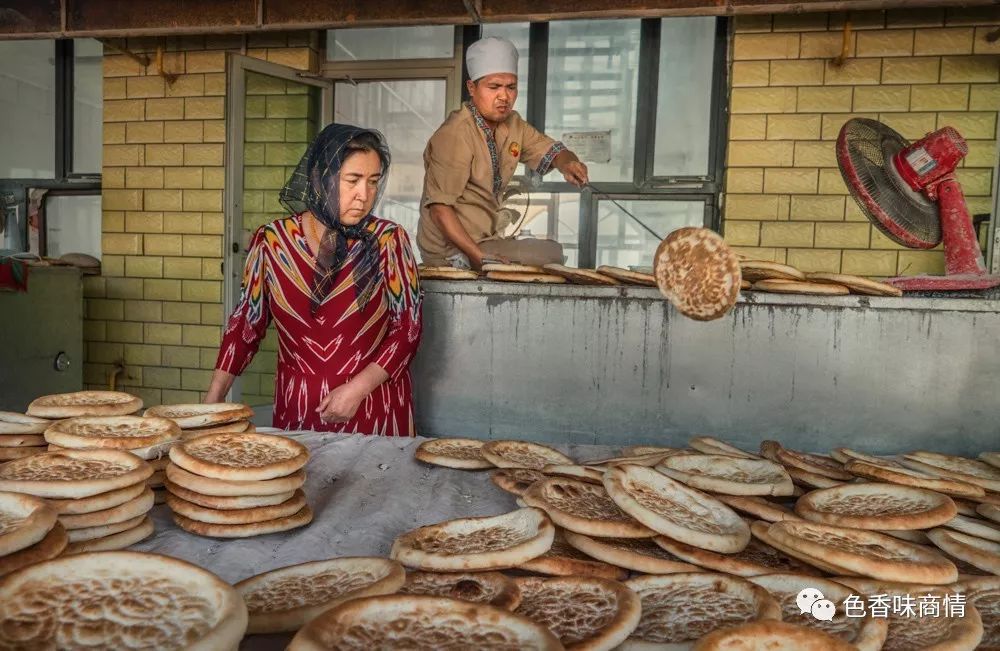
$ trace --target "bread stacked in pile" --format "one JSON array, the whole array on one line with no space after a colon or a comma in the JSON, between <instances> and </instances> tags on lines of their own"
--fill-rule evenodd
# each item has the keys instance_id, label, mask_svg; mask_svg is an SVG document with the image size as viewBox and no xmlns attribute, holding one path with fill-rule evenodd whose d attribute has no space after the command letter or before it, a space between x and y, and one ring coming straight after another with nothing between
<instances>
[{"instance_id":1,"label":"bread stacked in pile","mask_svg":"<svg viewBox=\"0 0 1000 651\"><path fill-rule=\"evenodd\" d=\"M635 285L639 286L656 287L654 275L611 266L601 266L595 269L569 267L561 264L548 264L541 266L514 264L489 263L482 266L482 272L487 280L506 282L554 284L570 284L601 286ZM455 280L476 280L480 278L479 272L448 267L422 266L418 269L422 279Z\"/></svg>"},{"instance_id":2,"label":"bread stacked in pile","mask_svg":"<svg viewBox=\"0 0 1000 651\"><path fill-rule=\"evenodd\" d=\"M743 283L741 289L780 293L815 295L838 295L857 294L875 296L902 296L902 291L891 285L863 277L846 274L819 272L806 273L790 265L762 260L742 259L740 263Z\"/></svg>"},{"instance_id":3,"label":"bread stacked in pile","mask_svg":"<svg viewBox=\"0 0 1000 651\"><path fill-rule=\"evenodd\" d=\"M15 412L0 411L0 464L16 459L42 453L47 450L44 435L45 430L51 425L53 421Z\"/></svg>"},{"instance_id":4,"label":"bread stacked in pile","mask_svg":"<svg viewBox=\"0 0 1000 651\"><path fill-rule=\"evenodd\" d=\"M241 432L237 433L203 434L173 446L170 450L170 461L166 469L167 504L173 512L174 523L189 532L210 537L239 538L285 531L308 524L312 519L312 512L301 489L305 479L304 467L309 459L308 450L298 442L281 436Z\"/></svg>"},{"instance_id":5,"label":"bread stacked in pile","mask_svg":"<svg viewBox=\"0 0 1000 651\"><path fill-rule=\"evenodd\" d=\"M237 403L222 403L196 404L178 404L162 405L151 407L144 412L145 417L165 418L174 422L181 429L181 436L184 440L207 434L254 432L256 427L250 422L254 412L250 406Z\"/></svg>"},{"instance_id":6,"label":"bread stacked in pile","mask_svg":"<svg viewBox=\"0 0 1000 651\"><path fill-rule=\"evenodd\" d=\"M42 499L24 494L9 492L0 492L0 577L28 565L56 557L64 550L68 542L65 530L58 521L56 510Z\"/></svg>"},{"instance_id":7,"label":"bread stacked in pile","mask_svg":"<svg viewBox=\"0 0 1000 651\"><path fill-rule=\"evenodd\" d=\"M468 470L492 468L492 482L515 495L521 509L488 518L466 518L425 526L398 537L389 555L414 571L414 590L487 602L507 602L498 570L512 569L561 578L512 578L522 600L511 609L548 628L567 646L586 641L587 648L657 648L666 644L698 649L728 649L738 641L780 642L790 649L901 649L922 648L975 649L981 642L992 649L1000 639L1000 455L985 452L979 460L919 451L894 458L872 456L841 448L829 456L796 451L766 440L757 455L711 437L696 437L684 450L644 445L625 449L620 457L576 464L554 448L519 441L429 440L420 446L415 457L427 463ZM913 617L891 612L887 618L847 616L841 604L850 595L930 595L940 598L960 592L967 601L965 612L951 617ZM822 621L797 607L796 598L805 587L819 590L838 607L833 621ZM603 580L604 617L595 617L592 598ZM629 594L639 599L638 616L630 616ZM460 580L442 572L465 572ZM340 620L327 613L322 620Z\"/></svg>"}]
</instances>

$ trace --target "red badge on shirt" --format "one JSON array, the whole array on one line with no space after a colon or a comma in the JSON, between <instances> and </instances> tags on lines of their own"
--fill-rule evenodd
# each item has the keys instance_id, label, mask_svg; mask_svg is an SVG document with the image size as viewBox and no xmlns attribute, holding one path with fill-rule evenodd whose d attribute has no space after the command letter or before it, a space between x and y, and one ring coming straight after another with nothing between
<instances>
[{"instance_id":1,"label":"red badge on shirt","mask_svg":"<svg viewBox=\"0 0 1000 651\"><path fill-rule=\"evenodd\" d=\"M509 153L515 158L519 158L521 150L519 143L513 142L509 148Z\"/></svg>"}]
</instances>

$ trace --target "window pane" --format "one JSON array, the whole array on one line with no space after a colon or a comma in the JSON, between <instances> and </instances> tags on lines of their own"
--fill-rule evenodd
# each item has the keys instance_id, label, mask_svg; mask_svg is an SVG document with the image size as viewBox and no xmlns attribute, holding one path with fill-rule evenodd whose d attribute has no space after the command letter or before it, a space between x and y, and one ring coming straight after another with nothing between
<instances>
[{"instance_id":1,"label":"window pane","mask_svg":"<svg viewBox=\"0 0 1000 651\"><path fill-rule=\"evenodd\" d=\"M529 81L529 34L530 28L529 23L491 23L482 26L482 37L501 37L510 40L516 47L519 55L518 64L518 96L514 106L523 118L527 116Z\"/></svg>"},{"instance_id":2,"label":"window pane","mask_svg":"<svg viewBox=\"0 0 1000 651\"><path fill-rule=\"evenodd\" d=\"M27 40L23 41L0 41L0 117L0 178L54 178L55 120L55 87L54 40Z\"/></svg>"},{"instance_id":3,"label":"window pane","mask_svg":"<svg viewBox=\"0 0 1000 651\"><path fill-rule=\"evenodd\" d=\"M375 128L385 134L392 156L388 185L380 205L374 209L379 216L397 222L407 230L412 240L415 239L424 174L423 152L428 140L444 119L446 111L446 81L442 79L409 80L361 82L356 85L344 82L336 84L334 106L336 122Z\"/></svg>"},{"instance_id":4,"label":"window pane","mask_svg":"<svg viewBox=\"0 0 1000 651\"><path fill-rule=\"evenodd\" d=\"M519 215L525 216L518 237L530 237L542 239L553 239L562 244L567 265L576 266L578 262L580 195L575 193L549 193L534 192L526 194L518 194L507 200L504 207L515 210ZM512 226L505 234L511 236L520 217L515 217Z\"/></svg>"},{"instance_id":5,"label":"window pane","mask_svg":"<svg viewBox=\"0 0 1000 651\"><path fill-rule=\"evenodd\" d=\"M67 253L83 253L101 258L101 234L102 222L101 195L91 196L55 196L47 198L45 205L45 219L48 257L58 257Z\"/></svg>"},{"instance_id":6,"label":"window pane","mask_svg":"<svg viewBox=\"0 0 1000 651\"><path fill-rule=\"evenodd\" d=\"M700 201L627 200L618 199L618 203L655 232L654 236L609 200L599 200L598 205L598 265L609 265L627 268L631 266L650 267L653 262L653 255L662 238L677 229L686 226L704 226L705 203Z\"/></svg>"},{"instance_id":7,"label":"window pane","mask_svg":"<svg viewBox=\"0 0 1000 651\"><path fill-rule=\"evenodd\" d=\"M454 56L454 26L413 26L411 27L388 27L327 30L327 61L356 61L373 60L450 58Z\"/></svg>"},{"instance_id":8,"label":"window pane","mask_svg":"<svg viewBox=\"0 0 1000 651\"><path fill-rule=\"evenodd\" d=\"M683 17L662 19L661 26L654 165L654 176L700 176L708 174L710 138L711 98L715 40L716 19L712 17Z\"/></svg>"},{"instance_id":9,"label":"window pane","mask_svg":"<svg viewBox=\"0 0 1000 651\"><path fill-rule=\"evenodd\" d=\"M73 169L74 173L100 173L102 157L102 126L103 88L102 69L103 45L95 39L74 39L74 50Z\"/></svg>"},{"instance_id":10,"label":"window pane","mask_svg":"<svg viewBox=\"0 0 1000 651\"><path fill-rule=\"evenodd\" d=\"M640 20L594 20L590 21L560 21L550 23L546 99L546 134L562 140L568 132L610 132L610 158L605 147L594 147L594 155L604 160L584 160L588 165L590 178L595 181L632 181L635 133L635 120L639 56Z\"/></svg>"}]
</instances>

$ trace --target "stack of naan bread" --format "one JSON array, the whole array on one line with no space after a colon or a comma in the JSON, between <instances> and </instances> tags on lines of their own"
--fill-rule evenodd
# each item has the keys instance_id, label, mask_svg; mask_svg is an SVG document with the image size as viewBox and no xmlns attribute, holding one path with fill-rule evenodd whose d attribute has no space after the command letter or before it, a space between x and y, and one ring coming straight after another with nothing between
<instances>
[{"instance_id":1,"label":"stack of naan bread","mask_svg":"<svg viewBox=\"0 0 1000 651\"><path fill-rule=\"evenodd\" d=\"M171 404L151 407L144 412L144 416L169 419L179 427L183 438L188 439L207 434L254 432L256 428L251 421L254 412L248 405L236 403L221 403L195 404Z\"/></svg>"},{"instance_id":2,"label":"stack of naan bread","mask_svg":"<svg viewBox=\"0 0 1000 651\"><path fill-rule=\"evenodd\" d=\"M128 452L112 449L68 449L34 455L0 465L0 491L8 491L43 498L54 511L68 541L65 554L93 551L122 549L153 534L153 523L147 514L154 504L154 495L146 483L154 471L146 461Z\"/></svg>"},{"instance_id":3,"label":"stack of naan bread","mask_svg":"<svg viewBox=\"0 0 1000 651\"><path fill-rule=\"evenodd\" d=\"M313 515L301 488L305 480L304 468L309 458L308 449L290 438L253 432L234 433L202 434L173 446L170 450L170 461L166 468L167 504L173 512L174 523L189 532L210 537L239 538L285 531L311 523Z\"/></svg>"},{"instance_id":4,"label":"stack of naan bread","mask_svg":"<svg viewBox=\"0 0 1000 651\"><path fill-rule=\"evenodd\" d=\"M65 549L68 541L65 529L59 524L57 511L43 499L24 494L9 492L0 492L0 577L28 565L56 557Z\"/></svg>"},{"instance_id":5,"label":"stack of naan bread","mask_svg":"<svg viewBox=\"0 0 1000 651\"><path fill-rule=\"evenodd\" d=\"M780 642L780 649L950 649L999 648L1000 629L1000 453L985 453L977 460L919 451L887 459L840 448L831 457L796 451L766 440L757 455L711 437L697 437L684 449L634 445L619 457L576 464L558 451L532 442L432 439L419 446L415 458L431 464L467 470L493 468L492 482L515 495L520 509L499 516L455 520L423 527L399 536L390 556L414 571L428 591L488 603L504 593L498 571L511 569L562 578L512 578L521 591L555 593L550 606L507 606L552 630L565 646L584 644L584 648L644 648L749 649ZM865 602L868 595L953 597L957 591L967 599L964 615L951 617L847 617L842 604L852 593ZM797 607L796 598L805 587L818 589L838 607L832 621L822 621ZM628 599L597 582L625 588L640 599L639 617L629 620ZM587 584L585 598L559 582ZM604 610L600 618L593 612L596 594ZM456 581L441 572L465 572Z\"/></svg>"},{"instance_id":6,"label":"stack of naan bread","mask_svg":"<svg viewBox=\"0 0 1000 651\"><path fill-rule=\"evenodd\" d=\"M857 294L875 296L902 296L902 290L891 285L863 277L847 274L818 272L806 273L790 265L769 261L743 258L740 262L743 282L742 289L777 293L819 295L838 295Z\"/></svg>"},{"instance_id":7,"label":"stack of naan bread","mask_svg":"<svg viewBox=\"0 0 1000 651\"><path fill-rule=\"evenodd\" d=\"M524 283L564 284L568 283L582 285L605 286L631 285L656 287L656 278L651 274L605 265L596 269L577 268L559 264L548 264L541 266L514 264L491 263L483 265L482 272L487 280ZM422 279L453 280L478 280L480 276L479 272L448 267L420 266L419 272Z\"/></svg>"}]
</instances>

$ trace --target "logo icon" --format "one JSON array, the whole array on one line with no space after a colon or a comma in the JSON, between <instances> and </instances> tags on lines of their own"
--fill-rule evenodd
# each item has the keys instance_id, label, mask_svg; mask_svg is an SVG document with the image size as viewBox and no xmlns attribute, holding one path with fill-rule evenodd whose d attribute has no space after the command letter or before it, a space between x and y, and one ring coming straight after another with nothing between
<instances>
[{"instance_id":1,"label":"logo icon","mask_svg":"<svg viewBox=\"0 0 1000 651\"><path fill-rule=\"evenodd\" d=\"M832 621L835 615L836 609L835 604L831 601L826 599L820 590L813 588L805 588L799 592L796 598L796 603L800 610L800 614L810 613L815 619L821 621Z\"/></svg>"},{"instance_id":2,"label":"logo icon","mask_svg":"<svg viewBox=\"0 0 1000 651\"><path fill-rule=\"evenodd\" d=\"M521 148L519 142L512 142L509 148L509 153L515 158L519 158L521 152Z\"/></svg>"}]
</instances>

